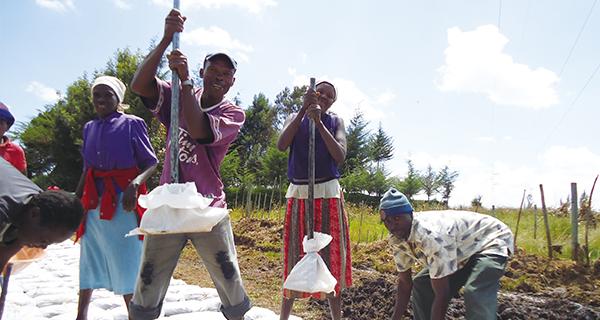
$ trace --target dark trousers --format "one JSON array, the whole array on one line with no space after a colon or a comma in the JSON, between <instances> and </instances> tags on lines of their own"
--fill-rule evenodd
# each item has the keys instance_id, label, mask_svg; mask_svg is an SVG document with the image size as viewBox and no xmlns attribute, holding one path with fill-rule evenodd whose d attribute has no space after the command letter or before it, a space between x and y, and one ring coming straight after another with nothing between
<instances>
[{"instance_id":1,"label":"dark trousers","mask_svg":"<svg viewBox=\"0 0 600 320\"><path fill-rule=\"evenodd\" d=\"M453 274L449 275L450 295L453 296L464 286L464 293L466 312L466 319L471 320L497 320L497 293L499 286L499 280L504 275L508 257L496 255L476 254L470 258L468 262L464 267ZM412 300L413 312L415 320L429 320L431 317L431 311L435 295L432 287L428 268L425 268L414 277L413 281Z\"/></svg>"}]
</instances>

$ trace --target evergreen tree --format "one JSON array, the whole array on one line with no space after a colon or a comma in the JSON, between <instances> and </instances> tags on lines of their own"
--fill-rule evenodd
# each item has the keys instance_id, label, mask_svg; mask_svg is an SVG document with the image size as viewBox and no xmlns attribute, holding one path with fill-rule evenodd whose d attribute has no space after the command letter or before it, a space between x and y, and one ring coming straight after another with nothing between
<instances>
[{"instance_id":1,"label":"evergreen tree","mask_svg":"<svg viewBox=\"0 0 600 320\"><path fill-rule=\"evenodd\" d=\"M423 188L423 182L419 172L414 166L410 157L407 161L408 169L406 178L397 185L397 189L401 192L410 200L412 200L413 196L419 193Z\"/></svg>"},{"instance_id":2,"label":"evergreen tree","mask_svg":"<svg viewBox=\"0 0 600 320\"><path fill-rule=\"evenodd\" d=\"M240 158L240 165L246 168L249 174L255 174L262 168L261 161L271 141L277 135L277 131L274 125L277 115L276 110L269 105L269 101L263 93L259 93L254 98L252 103L245 112L246 116L246 120L239 133L236 140L232 144L230 148L238 151Z\"/></svg>"},{"instance_id":3,"label":"evergreen tree","mask_svg":"<svg viewBox=\"0 0 600 320\"><path fill-rule=\"evenodd\" d=\"M276 147L277 140L277 136L275 136L268 147L264 156L261 161L262 167L259 171L259 174L266 183L270 183L277 179L281 178L282 180L286 180L287 174L287 166L289 150L288 148L285 152L278 151Z\"/></svg>"},{"instance_id":4,"label":"evergreen tree","mask_svg":"<svg viewBox=\"0 0 600 320\"><path fill-rule=\"evenodd\" d=\"M430 201L432 196L439 192L440 185L440 181L438 175L433 169L431 165L429 164L425 172L422 176L423 186L423 190L427 197L427 201Z\"/></svg>"},{"instance_id":5,"label":"evergreen tree","mask_svg":"<svg viewBox=\"0 0 600 320\"><path fill-rule=\"evenodd\" d=\"M447 165L439 172L439 177L441 184L441 188L442 202L447 206L448 206L450 195L454 188L454 184L459 175L458 171L450 171L449 166Z\"/></svg>"},{"instance_id":6,"label":"evergreen tree","mask_svg":"<svg viewBox=\"0 0 600 320\"><path fill-rule=\"evenodd\" d=\"M380 170L380 163L387 161L393 158L394 148L393 143L393 139L384 131L382 127L381 122L379 122L378 131L372 139L370 144L371 158L376 164L377 169Z\"/></svg>"},{"instance_id":7,"label":"evergreen tree","mask_svg":"<svg viewBox=\"0 0 600 320\"><path fill-rule=\"evenodd\" d=\"M275 103L275 108L277 112L276 126L279 130L287 118L290 114L298 112L302 106L304 94L308 91L308 86L301 86L303 87L294 86L293 90L291 90L287 87L281 92L276 96Z\"/></svg>"},{"instance_id":8,"label":"evergreen tree","mask_svg":"<svg viewBox=\"0 0 600 320\"><path fill-rule=\"evenodd\" d=\"M225 187L228 188L234 186L239 186L242 182L240 168L239 164L240 160L239 155L236 149L230 150L223 160L220 169L220 173L221 179Z\"/></svg>"},{"instance_id":9,"label":"evergreen tree","mask_svg":"<svg viewBox=\"0 0 600 320\"><path fill-rule=\"evenodd\" d=\"M339 165L339 171L342 176L345 176L351 174L356 170L365 168L370 156L369 143L368 144L370 132L367 128L368 123L364 118L364 113L358 108L357 108L348 128L346 138L347 144L345 161Z\"/></svg>"}]
</instances>

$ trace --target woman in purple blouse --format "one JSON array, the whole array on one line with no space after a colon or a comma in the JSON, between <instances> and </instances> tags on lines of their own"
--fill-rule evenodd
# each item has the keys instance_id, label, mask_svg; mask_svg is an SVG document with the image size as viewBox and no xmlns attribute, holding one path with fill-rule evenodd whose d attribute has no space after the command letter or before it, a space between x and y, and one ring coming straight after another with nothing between
<instances>
[{"instance_id":1,"label":"woman in purple blouse","mask_svg":"<svg viewBox=\"0 0 600 320\"><path fill-rule=\"evenodd\" d=\"M143 242L137 237L124 237L128 232L138 226L143 209L137 205L137 198L140 193L145 193L145 182L155 170L158 160L151 146L144 119L122 112L128 106L122 104L126 88L120 80L111 76L99 76L92 85L92 100L99 117L86 123L83 130L83 141L82 152L84 163L84 169L76 193L88 211L76 236L81 239L80 282L79 302L77 320L87 319L88 309L93 289L104 288L123 296L127 307L132 297L139 269Z\"/></svg>"}]
</instances>

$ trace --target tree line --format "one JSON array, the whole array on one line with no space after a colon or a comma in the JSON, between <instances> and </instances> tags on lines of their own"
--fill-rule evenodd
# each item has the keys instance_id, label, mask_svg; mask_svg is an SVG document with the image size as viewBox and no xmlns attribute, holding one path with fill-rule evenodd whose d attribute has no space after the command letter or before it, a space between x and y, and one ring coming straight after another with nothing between
<instances>
[{"instance_id":1,"label":"tree line","mask_svg":"<svg viewBox=\"0 0 600 320\"><path fill-rule=\"evenodd\" d=\"M90 75L85 73L66 88L66 94L54 104L49 104L28 122L19 123L14 137L21 141L26 154L29 177L41 187L56 186L66 190L75 190L83 167L81 152L83 127L85 123L98 117L91 100L90 89L94 79L100 75L113 75L129 85L135 72L145 56L138 49L135 53L127 48L117 50L104 68L95 71ZM393 186L411 198L422 191L429 201L438 201L434 197L438 194L442 203L448 203L458 172L451 171L447 165L437 173L430 165L423 173L415 169L411 160L407 159L408 169L405 177L392 176L384 164L394 157L393 138L387 134L380 123L376 131L372 133L368 128L369 124L361 110L357 108L347 127L347 158L339 167L341 182L346 199L354 202L365 201L376 205L379 196ZM245 108L246 120L235 141L231 144L220 171L227 193L242 191L252 182L253 186L285 194L289 181L286 176L288 152L277 151L276 144L278 134L286 117L300 109L307 86L290 88L286 87L277 95L273 103L262 93L255 95L251 104ZM146 121L152 145L159 159L159 167L147 183L150 189L158 185L166 151L165 129L143 105L138 95L127 89L123 103L130 105L126 112L137 115ZM170 73L164 58L157 76L164 79L169 77ZM192 73L196 76L195 83L202 84L197 68ZM237 94L232 100L241 107L241 100Z\"/></svg>"}]
</instances>

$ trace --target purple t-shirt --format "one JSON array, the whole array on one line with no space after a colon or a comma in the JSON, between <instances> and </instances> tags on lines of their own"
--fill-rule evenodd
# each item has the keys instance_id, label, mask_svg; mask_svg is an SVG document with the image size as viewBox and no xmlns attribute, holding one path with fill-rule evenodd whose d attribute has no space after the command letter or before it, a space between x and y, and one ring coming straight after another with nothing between
<instances>
[{"instance_id":1,"label":"purple t-shirt","mask_svg":"<svg viewBox=\"0 0 600 320\"><path fill-rule=\"evenodd\" d=\"M84 163L84 172L91 168L95 168L105 172L116 169L127 169L136 166L142 168L159 162L150 143L146 124L144 120L134 115L115 112L104 119L100 118L87 122L84 126L83 131L83 141L82 152ZM96 179L96 183L98 190L98 195L102 194L104 187L102 179ZM115 182L115 187L117 192L123 191Z\"/></svg>"},{"instance_id":2,"label":"purple t-shirt","mask_svg":"<svg viewBox=\"0 0 600 320\"><path fill-rule=\"evenodd\" d=\"M203 111L208 115L210 126L214 136L214 141L207 143L202 143L190 137L181 109L183 102L180 98L179 127L179 176L180 182L195 182L198 192L205 196L215 198L210 206L226 208L225 196L219 170L229 146L235 139L245 120L245 112L229 100L225 98L215 106L203 107ZM142 97L143 104L167 127L167 150L170 150L171 132L170 128L171 104L171 83L161 80L157 78L159 97L157 102ZM170 183L170 152L166 152L165 163L160 184ZM194 95L200 104L202 89L194 87Z\"/></svg>"}]
</instances>

